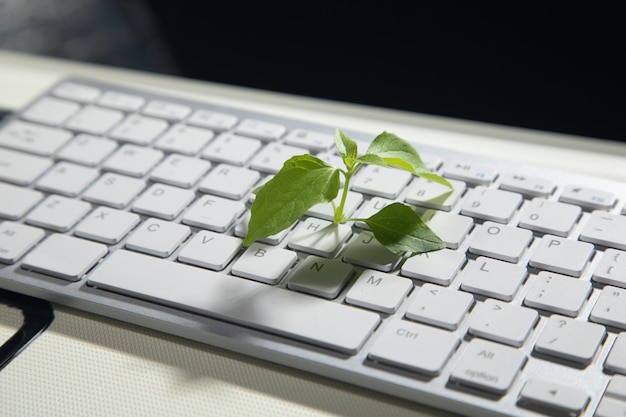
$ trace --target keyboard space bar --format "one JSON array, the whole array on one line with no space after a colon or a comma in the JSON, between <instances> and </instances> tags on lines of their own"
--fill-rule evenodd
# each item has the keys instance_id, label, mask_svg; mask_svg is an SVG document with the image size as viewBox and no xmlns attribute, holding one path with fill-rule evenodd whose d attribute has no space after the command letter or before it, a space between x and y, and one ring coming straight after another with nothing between
<instances>
[{"instance_id":1,"label":"keyboard space bar","mask_svg":"<svg viewBox=\"0 0 626 417\"><path fill-rule=\"evenodd\" d=\"M118 250L98 266L89 276L88 285L185 310L262 330L350 354L356 353L378 325L380 318L377 314L260 283L124 250Z\"/></svg>"}]
</instances>

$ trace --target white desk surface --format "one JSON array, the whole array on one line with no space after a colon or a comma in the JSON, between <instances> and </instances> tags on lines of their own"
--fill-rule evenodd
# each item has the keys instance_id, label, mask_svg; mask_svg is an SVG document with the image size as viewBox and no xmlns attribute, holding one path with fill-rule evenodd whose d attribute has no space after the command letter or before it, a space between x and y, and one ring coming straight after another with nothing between
<instances>
[{"instance_id":1,"label":"white desk surface","mask_svg":"<svg viewBox=\"0 0 626 417\"><path fill-rule=\"evenodd\" d=\"M396 417L449 416L443 412L263 361L56 305L56 317L51 327L4 369L0 373L0 414L7 416L296 416ZM302 98L234 87L0 51L0 108L18 109L63 76L82 75L159 91L176 91L191 98L228 104L250 106L295 117L304 117L333 125L372 132L372 137L385 129L417 142L436 140L438 145L524 161L626 181L626 145L602 141L448 120L409 113Z\"/></svg>"}]
</instances>

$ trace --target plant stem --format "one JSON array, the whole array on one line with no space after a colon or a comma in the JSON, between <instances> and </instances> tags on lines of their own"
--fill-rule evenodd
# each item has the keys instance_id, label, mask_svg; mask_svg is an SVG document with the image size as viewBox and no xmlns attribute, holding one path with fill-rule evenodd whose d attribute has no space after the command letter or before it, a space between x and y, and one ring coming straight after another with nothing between
<instances>
[{"instance_id":1,"label":"plant stem","mask_svg":"<svg viewBox=\"0 0 626 417\"><path fill-rule=\"evenodd\" d=\"M357 169L358 165L356 164L346 172L342 171L344 178L344 185L341 200L339 206L335 208L334 213L334 224L338 224L345 221L344 212L345 203L346 203L350 180Z\"/></svg>"}]
</instances>

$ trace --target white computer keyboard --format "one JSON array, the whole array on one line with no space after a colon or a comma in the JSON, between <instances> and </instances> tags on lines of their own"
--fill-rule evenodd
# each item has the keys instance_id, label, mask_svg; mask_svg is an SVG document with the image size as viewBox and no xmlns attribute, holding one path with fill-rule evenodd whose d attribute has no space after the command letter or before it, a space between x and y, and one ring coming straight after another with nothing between
<instances>
[{"instance_id":1,"label":"white computer keyboard","mask_svg":"<svg viewBox=\"0 0 626 417\"><path fill-rule=\"evenodd\" d=\"M292 229L243 247L252 190L277 171L290 156L309 152L334 163L333 126L324 126L146 92L84 79L67 79L0 124L0 287L258 357L468 416L536 416L541 415L626 416L626 184L423 146L417 147L428 167L450 179L455 191L442 197L440 186L395 170L366 167L352 181L346 211L365 217L392 201L401 201L415 207L448 248L404 259L380 248L363 223L348 224L328 240L307 239L307 234L329 222L329 205L314 206ZM346 131L366 146L367 134Z\"/></svg>"}]
</instances>

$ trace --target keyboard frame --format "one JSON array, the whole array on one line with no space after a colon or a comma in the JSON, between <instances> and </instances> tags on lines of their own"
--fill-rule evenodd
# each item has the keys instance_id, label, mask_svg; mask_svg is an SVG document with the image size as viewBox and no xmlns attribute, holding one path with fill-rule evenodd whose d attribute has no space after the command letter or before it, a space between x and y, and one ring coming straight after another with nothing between
<instances>
[{"instance_id":1,"label":"keyboard frame","mask_svg":"<svg viewBox=\"0 0 626 417\"><path fill-rule=\"evenodd\" d=\"M526 417L542 415L517 405L517 395L526 379L531 376L558 375L557 380L567 380L573 376L571 371L551 361L546 369L527 362L525 370L516 380L508 393L498 398L450 383L449 376L458 355L453 357L439 376L432 378L374 363L367 358L368 345L373 342L371 337L360 352L353 356L349 356L289 339L215 319L209 318L86 286L86 279L72 282L21 269L18 262L11 265L0 265L0 287L60 304L219 347L349 383L468 416L517 416ZM610 189L621 196L611 212L620 214L626 203L626 184L614 181L503 160L495 161L491 158L416 143L419 152L437 153L446 152L446 159L459 159L473 163L488 163L495 166L501 173L516 168L523 169L525 174L548 176L558 183L575 180L579 185ZM145 99L161 99L198 108L234 113L239 119L254 118L285 124L288 129L296 127L332 132L335 128L272 115L150 92L78 77L71 77L63 80L80 83L104 89L110 88L131 94L140 93ZM582 372L585 381L583 386L592 396L583 417L596 408L609 377L596 368L599 357L605 357L615 335L613 328L592 366ZM344 129L354 139L365 142L372 138L370 134ZM593 292L581 316L587 315L600 288L595 282ZM0 127L19 117L19 111L0 120ZM467 319L455 333L467 334ZM390 316L383 315L383 322L389 317L402 317L404 308ZM342 303L345 296L345 290L333 302ZM123 246L124 241L110 246L111 251ZM521 290L512 302L524 296ZM166 259L176 259L177 251ZM532 346L532 338L525 345ZM558 196L559 188L552 196ZM178 222L182 214L172 222ZM65 233L71 235L73 229ZM53 90L53 86L44 94Z\"/></svg>"}]
</instances>

